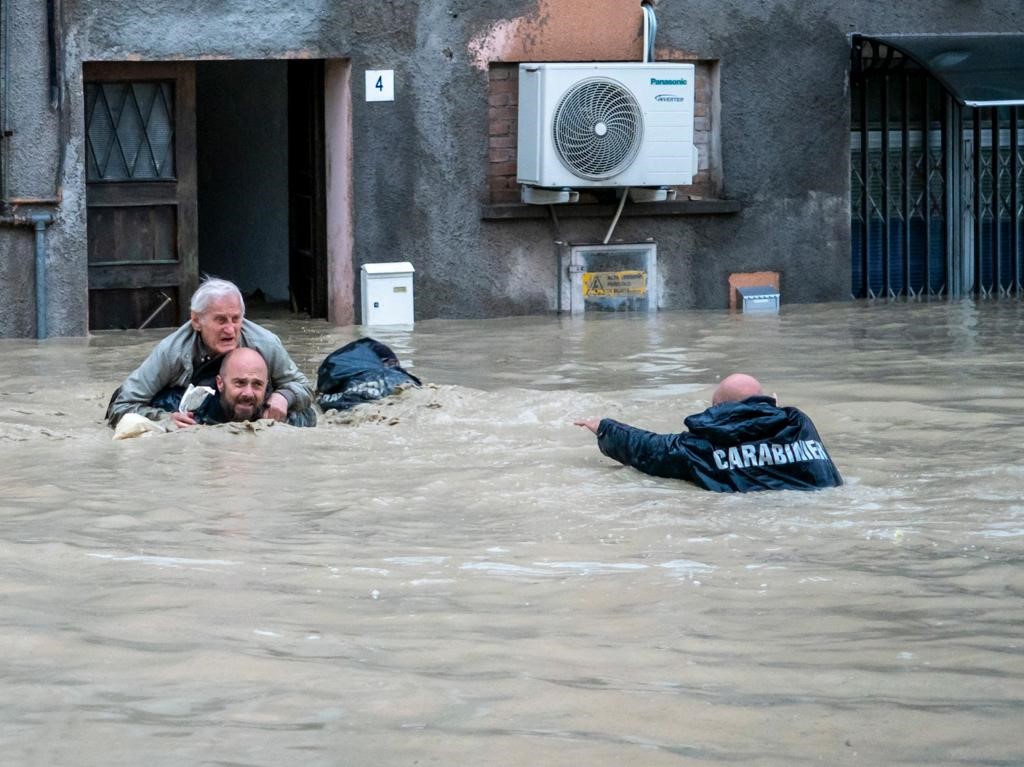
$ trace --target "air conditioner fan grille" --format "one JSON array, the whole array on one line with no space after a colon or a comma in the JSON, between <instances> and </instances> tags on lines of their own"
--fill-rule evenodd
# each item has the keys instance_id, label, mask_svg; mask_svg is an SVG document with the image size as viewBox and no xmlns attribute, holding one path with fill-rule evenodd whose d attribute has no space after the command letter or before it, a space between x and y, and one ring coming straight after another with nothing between
<instances>
[{"instance_id":1,"label":"air conditioner fan grille","mask_svg":"<svg viewBox=\"0 0 1024 767\"><path fill-rule=\"evenodd\" d=\"M619 82L607 78L595 77L578 82L563 96L557 107L553 121L554 144L559 158L568 169L577 176L593 180L608 179L630 166L639 151L643 136L643 119L639 105L632 93Z\"/></svg>"}]
</instances>

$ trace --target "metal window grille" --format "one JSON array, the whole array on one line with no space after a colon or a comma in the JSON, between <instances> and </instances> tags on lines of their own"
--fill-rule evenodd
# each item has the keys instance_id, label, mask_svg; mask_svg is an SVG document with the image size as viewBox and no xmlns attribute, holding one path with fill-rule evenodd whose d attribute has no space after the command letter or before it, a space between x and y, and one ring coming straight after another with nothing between
<instances>
[{"instance_id":1,"label":"metal window grille","mask_svg":"<svg viewBox=\"0 0 1024 767\"><path fill-rule=\"evenodd\" d=\"M167 180L175 177L174 152L174 103L173 82L93 82L86 84L87 181Z\"/></svg>"},{"instance_id":2,"label":"metal window grille","mask_svg":"<svg viewBox=\"0 0 1024 767\"><path fill-rule=\"evenodd\" d=\"M924 70L888 47L868 41L854 49L851 82L851 292L854 297L881 298L974 295L981 297L1020 296L1024 250L1024 149L1020 129L1024 115L1019 107L978 108L962 107Z\"/></svg>"},{"instance_id":3,"label":"metal window grille","mask_svg":"<svg viewBox=\"0 0 1024 767\"><path fill-rule=\"evenodd\" d=\"M947 207L945 193L947 137L942 125L948 98L927 74L894 52L873 49L865 53L852 77L851 143L851 262L852 294L856 297L939 296L949 292L946 252Z\"/></svg>"},{"instance_id":4,"label":"metal window grille","mask_svg":"<svg viewBox=\"0 0 1024 767\"><path fill-rule=\"evenodd\" d=\"M1020 129L1024 116L1019 107L990 107L963 110L963 173L972 183L962 185L964 220L968 235L964 239L964 247L975 293L981 297L1019 296L1022 291L1022 262L1024 255L1024 217L1022 213L1022 201L1024 147L1021 143Z\"/></svg>"}]
</instances>

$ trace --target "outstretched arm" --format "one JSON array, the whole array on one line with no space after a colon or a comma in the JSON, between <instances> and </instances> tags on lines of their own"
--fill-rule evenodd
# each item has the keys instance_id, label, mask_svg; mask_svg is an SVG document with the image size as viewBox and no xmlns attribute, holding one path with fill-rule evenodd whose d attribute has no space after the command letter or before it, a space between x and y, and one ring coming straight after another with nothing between
<instances>
[{"instance_id":1,"label":"outstretched arm","mask_svg":"<svg viewBox=\"0 0 1024 767\"><path fill-rule=\"evenodd\" d=\"M574 421L574 425L586 428L596 435L601 419L599 418L590 417Z\"/></svg>"},{"instance_id":2,"label":"outstretched arm","mask_svg":"<svg viewBox=\"0 0 1024 767\"><path fill-rule=\"evenodd\" d=\"M623 464L631 466L645 473L656 476L692 480L694 476L693 456L687 446L688 434L659 434L630 426L611 419L584 418L573 423L591 431L597 436L599 449L605 455Z\"/></svg>"}]
</instances>

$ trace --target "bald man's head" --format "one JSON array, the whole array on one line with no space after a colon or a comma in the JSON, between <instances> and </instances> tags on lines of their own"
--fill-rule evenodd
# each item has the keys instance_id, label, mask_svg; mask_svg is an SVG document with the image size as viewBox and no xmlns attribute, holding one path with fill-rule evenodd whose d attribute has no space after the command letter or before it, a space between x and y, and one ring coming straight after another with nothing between
<instances>
[{"instance_id":1,"label":"bald man's head","mask_svg":"<svg viewBox=\"0 0 1024 767\"><path fill-rule=\"evenodd\" d=\"M221 396L221 407L228 419L233 421L254 420L260 416L266 397L268 382L268 368L263 356L253 348L239 347L227 353L222 362L220 373L217 377L217 386Z\"/></svg>"},{"instance_id":2,"label":"bald man's head","mask_svg":"<svg viewBox=\"0 0 1024 767\"><path fill-rule=\"evenodd\" d=\"M737 373L728 376L719 384L713 395L712 404L716 405L726 402L734 402L741 401L753 396L763 395L763 388L758 380L746 374Z\"/></svg>"}]
</instances>

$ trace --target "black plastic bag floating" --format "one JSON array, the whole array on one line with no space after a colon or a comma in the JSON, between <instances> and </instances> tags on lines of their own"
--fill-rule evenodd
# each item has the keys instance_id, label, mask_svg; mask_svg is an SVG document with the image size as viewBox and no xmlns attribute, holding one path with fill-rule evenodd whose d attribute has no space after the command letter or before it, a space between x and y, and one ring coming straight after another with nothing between
<instances>
[{"instance_id":1,"label":"black plastic bag floating","mask_svg":"<svg viewBox=\"0 0 1024 767\"><path fill-rule=\"evenodd\" d=\"M421 380L403 369L393 351L386 345L369 337L365 337L345 345L328 355L318 368L316 401L322 410L346 410L360 404L385 397L393 393L401 385L421 385Z\"/></svg>"}]
</instances>

